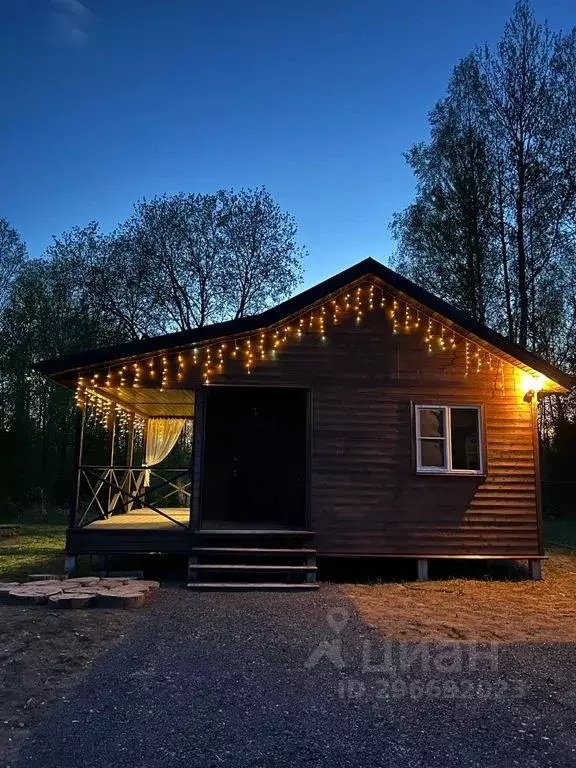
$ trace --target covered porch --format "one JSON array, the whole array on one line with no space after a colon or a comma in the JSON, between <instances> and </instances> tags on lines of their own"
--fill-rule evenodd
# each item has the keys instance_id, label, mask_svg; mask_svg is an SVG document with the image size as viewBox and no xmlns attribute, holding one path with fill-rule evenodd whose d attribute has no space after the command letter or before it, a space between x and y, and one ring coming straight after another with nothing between
<instances>
[{"instance_id":1,"label":"covered porch","mask_svg":"<svg viewBox=\"0 0 576 768\"><path fill-rule=\"evenodd\" d=\"M74 495L71 504L67 540L67 552L70 558L82 553L176 551L186 551L189 546L191 479L191 452L195 399L194 391L92 386L86 389L83 400L78 404Z\"/></svg>"},{"instance_id":2,"label":"covered porch","mask_svg":"<svg viewBox=\"0 0 576 768\"><path fill-rule=\"evenodd\" d=\"M228 549L236 538L242 549L253 533L261 540L278 541L277 535L298 536L309 530L308 498L309 448L309 391L301 388L213 386L194 390L173 389L88 387L77 413L77 458L74 493L67 538L67 553L71 559L79 554L154 553L190 553L198 541L225 542ZM100 454L107 452L109 460L99 463L93 461L95 430L100 437ZM92 445L85 443L89 434Z\"/></svg>"}]
</instances>

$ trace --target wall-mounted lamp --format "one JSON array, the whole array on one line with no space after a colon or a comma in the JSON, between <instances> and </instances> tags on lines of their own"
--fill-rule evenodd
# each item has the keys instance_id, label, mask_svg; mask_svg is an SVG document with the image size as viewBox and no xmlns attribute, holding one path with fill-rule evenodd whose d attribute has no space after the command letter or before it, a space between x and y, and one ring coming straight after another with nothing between
<instances>
[{"instance_id":1,"label":"wall-mounted lamp","mask_svg":"<svg viewBox=\"0 0 576 768\"><path fill-rule=\"evenodd\" d=\"M531 374L527 372L521 372L521 391L524 391L523 400L528 403L531 403L538 392L542 390L545 382L545 377L542 375L537 373Z\"/></svg>"},{"instance_id":2,"label":"wall-mounted lamp","mask_svg":"<svg viewBox=\"0 0 576 768\"><path fill-rule=\"evenodd\" d=\"M529 389L525 394L523 400L528 403L531 403L536 393L535 393L534 389Z\"/></svg>"}]
</instances>

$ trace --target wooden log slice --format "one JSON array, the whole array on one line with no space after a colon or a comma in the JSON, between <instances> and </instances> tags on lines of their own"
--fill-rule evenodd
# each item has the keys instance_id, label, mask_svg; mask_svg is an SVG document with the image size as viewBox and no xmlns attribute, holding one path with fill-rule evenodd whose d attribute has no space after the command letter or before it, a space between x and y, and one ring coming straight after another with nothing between
<instances>
[{"instance_id":1,"label":"wooden log slice","mask_svg":"<svg viewBox=\"0 0 576 768\"><path fill-rule=\"evenodd\" d=\"M137 593L142 594L145 596L151 594L151 590L145 587L139 588L134 587L130 587L125 585L125 586L118 587L112 590L108 590L109 593L112 592L115 594L130 594Z\"/></svg>"},{"instance_id":2,"label":"wooden log slice","mask_svg":"<svg viewBox=\"0 0 576 768\"><path fill-rule=\"evenodd\" d=\"M25 595L26 592L35 593L45 592L50 595L62 592L62 587L59 582L54 584L50 583L29 583L21 584L11 590Z\"/></svg>"},{"instance_id":3,"label":"wooden log slice","mask_svg":"<svg viewBox=\"0 0 576 768\"><path fill-rule=\"evenodd\" d=\"M84 577L76 577L67 579L67 583L71 585L74 584L94 584L101 581L100 577L96 576L88 576Z\"/></svg>"},{"instance_id":4,"label":"wooden log slice","mask_svg":"<svg viewBox=\"0 0 576 768\"><path fill-rule=\"evenodd\" d=\"M139 589L145 587L149 590L155 591L160 588L160 582L152 580L139 580L135 582L132 582L133 586Z\"/></svg>"},{"instance_id":5,"label":"wooden log slice","mask_svg":"<svg viewBox=\"0 0 576 768\"><path fill-rule=\"evenodd\" d=\"M141 607L146 602L146 594L144 591L115 589L100 593L97 597L97 603L98 607L107 608L127 608L131 609Z\"/></svg>"},{"instance_id":6,"label":"wooden log slice","mask_svg":"<svg viewBox=\"0 0 576 768\"><path fill-rule=\"evenodd\" d=\"M14 589L20 586L20 582L0 582L0 603L5 603L11 601L9 593Z\"/></svg>"},{"instance_id":7,"label":"wooden log slice","mask_svg":"<svg viewBox=\"0 0 576 768\"><path fill-rule=\"evenodd\" d=\"M92 594L80 592L67 592L55 595L50 597L48 602L51 607L74 609L77 608L87 608L95 604L96 596Z\"/></svg>"},{"instance_id":8,"label":"wooden log slice","mask_svg":"<svg viewBox=\"0 0 576 768\"><path fill-rule=\"evenodd\" d=\"M72 587L68 588L64 588L63 591L65 594L69 594L82 593L94 595L100 594L102 592L107 594L110 590L97 584L92 585L79 585Z\"/></svg>"},{"instance_id":9,"label":"wooden log slice","mask_svg":"<svg viewBox=\"0 0 576 768\"><path fill-rule=\"evenodd\" d=\"M51 596L62 594L61 590L56 588L36 589L17 587L9 593L10 602L14 602L20 604L27 604L31 605L46 604Z\"/></svg>"}]
</instances>

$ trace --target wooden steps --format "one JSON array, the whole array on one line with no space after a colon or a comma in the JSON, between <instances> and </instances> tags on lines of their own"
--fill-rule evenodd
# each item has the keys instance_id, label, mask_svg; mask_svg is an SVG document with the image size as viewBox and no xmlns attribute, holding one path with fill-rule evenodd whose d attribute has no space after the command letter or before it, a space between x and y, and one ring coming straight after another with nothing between
<instances>
[{"instance_id":1,"label":"wooden steps","mask_svg":"<svg viewBox=\"0 0 576 768\"><path fill-rule=\"evenodd\" d=\"M297 590L316 588L316 550L309 545L314 535L313 531L284 529L203 529L194 533L194 543L190 551L188 588L202 590L276 590L280 589ZM270 578L272 574L281 579L272 582Z\"/></svg>"}]
</instances>

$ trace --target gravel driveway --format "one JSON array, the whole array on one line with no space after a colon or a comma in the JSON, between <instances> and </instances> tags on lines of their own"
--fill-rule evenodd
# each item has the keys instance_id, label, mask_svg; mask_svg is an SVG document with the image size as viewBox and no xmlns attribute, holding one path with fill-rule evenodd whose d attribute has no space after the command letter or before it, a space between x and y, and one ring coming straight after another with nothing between
<instances>
[{"instance_id":1,"label":"gravel driveway","mask_svg":"<svg viewBox=\"0 0 576 768\"><path fill-rule=\"evenodd\" d=\"M388 643L360 621L351 604L336 587L325 585L315 593L194 593L174 588L162 589L132 635L100 659L71 700L65 703L25 746L20 765L41 768L79 767L102 768L194 767L357 766L483 766L562 767L576 764L574 647L570 645L517 645L500 647L488 655L474 657L468 646L447 648L425 645Z\"/></svg>"}]
</instances>

